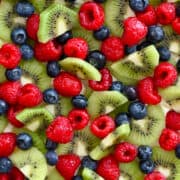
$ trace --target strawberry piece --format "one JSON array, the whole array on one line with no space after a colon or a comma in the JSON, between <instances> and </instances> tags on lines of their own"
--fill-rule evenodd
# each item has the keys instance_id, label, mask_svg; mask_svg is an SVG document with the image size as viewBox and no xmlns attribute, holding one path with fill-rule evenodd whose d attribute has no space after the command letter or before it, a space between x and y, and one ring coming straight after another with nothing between
<instances>
[{"instance_id":1,"label":"strawberry piece","mask_svg":"<svg viewBox=\"0 0 180 180\"><path fill-rule=\"evenodd\" d=\"M175 131L176 131L180 130L180 113L174 112L176 111L169 111L166 115L166 127Z\"/></svg>"},{"instance_id":2,"label":"strawberry piece","mask_svg":"<svg viewBox=\"0 0 180 180\"><path fill-rule=\"evenodd\" d=\"M151 173L146 175L144 178L144 180L166 180L165 176L159 172L157 171L155 171Z\"/></svg>"},{"instance_id":3,"label":"strawberry piece","mask_svg":"<svg viewBox=\"0 0 180 180\"><path fill-rule=\"evenodd\" d=\"M18 168L14 167L13 167L10 172L9 174L10 180L14 180L12 179L17 180L25 180L25 176L24 175Z\"/></svg>"},{"instance_id":4,"label":"strawberry piece","mask_svg":"<svg viewBox=\"0 0 180 180\"><path fill-rule=\"evenodd\" d=\"M172 27L176 34L177 33L179 36L180 34L180 17L177 17L172 23Z\"/></svg>"},{"instance_id":5,"label":"strawberry piece","mask_svg":"<svg viewBox=\"0 0 180 180\"><path fill-rule=\"evenodd\" d=\"M10 180L9 174L4 173L0 173L0 180Z\"/></svg>"}]
</instances>

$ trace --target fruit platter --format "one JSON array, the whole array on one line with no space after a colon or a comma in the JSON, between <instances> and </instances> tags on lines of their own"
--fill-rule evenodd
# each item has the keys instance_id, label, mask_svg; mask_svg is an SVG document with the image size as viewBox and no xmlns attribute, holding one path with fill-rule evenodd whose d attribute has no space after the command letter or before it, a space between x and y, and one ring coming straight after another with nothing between
<instances>
[{"instance_id":1,"label":"fruit platter","mask_svg":"<svg viewBox=\"0 0 180 180\"><path fill-rule=\"evenodd\" d=\"M180 180L180 0L0 0L0 180Z\"/></svg>"}]
</instances>

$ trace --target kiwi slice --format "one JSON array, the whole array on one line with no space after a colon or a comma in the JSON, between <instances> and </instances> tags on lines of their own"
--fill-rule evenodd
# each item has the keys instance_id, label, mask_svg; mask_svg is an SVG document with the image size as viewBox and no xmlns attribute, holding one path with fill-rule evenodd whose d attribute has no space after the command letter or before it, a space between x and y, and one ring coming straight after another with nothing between
<instances>
[{"instance_id":1,"label":"kiwi slice","mask_svg":"<svg viewBox=\"0 0 180 180\"><path fill-rule=\"evenodd\" d=\"M163 0L149 0L149 4L155 6L156 6L163 2Z\"/></svg>"},{"instance_id":2,"label":"kiwi slice","mask_svg":"<svg viewBox=\"0 0 180 180\"><path fill-rule=\"evenodd\" d=\"M72 10L77 10L78 11L81 5L86 2L90 0L72 0L74 1L65 0L66 2L66 6L69 6L67 7L74 9Z\"/></svg>"},{"instance_id":3,"label":"kiwi slice","mask_svg":"<svg viewBox=\"0 0 180 180\"><path fill-rule=\"evenodd\" d=\"M1 49L2 45L6 43L5 40L4 41L1 37L0 39L0 47Z\"/></svg>"},{"instance_id":4,"label":"kiwi slice","mask_svg":"<svg viewBox=\"0 0 180 180\"><path fill-rule=\"evenodd\" d=\"M56 169L57 168L54 168L51 170L50 171L45 179L46 180L64 180L64 179L61 175Z\"/></svg>"},{"instance_id":5,"label":"kiwi slice","mask_svg":"<svg viewBox=\"0 0 180 180\"><path fill-rule=\"evenodd\" d=\"M148 106L147 109L147 115L145 118L140 120L136 120L132 119L131 127L131 131L129 136L128 139L129 142L138 145L147 145L151 146L156 144L163 128L165 127L165 116L162 107L158 105L154 106Z\"/></svg>"},{"instance_id":6,"label":"kiwi slice","mask_svg":"<svg viewBox=\"0 0 180 180\"><path fill-rule=\"evenodd\" d=\"M94 171L88 168L84 168L82 171L82 176L84 180L104 180L104 178L103 178Z\"/></svg>"},{"instance_id":7,"label":"kiwi slice","mask_svg":"<svg viewBox=\"0 0 180 180\"><path fill-rule=\"evenodd\" d=\"M176 158L174 151L166 151L158 147L154 147L153 150L153 154L152 158L155 164L155 170L156 170L162 173L166 178L166 180L179 180L180 178L180 163L179 159Z\"/></svg>"},{"instance_id":8,"label":"kiwi slice","mask_svg":"<svg viewBox=\"0 0 180 180\"><path fill-rule=\"evenodd\" d=\"M38 39L39 41L44 43L52 39L53 39L69 30L78 23L77 17L77 13L76 13L72 10L66 7L59 3L55 3L50 6L40 14L40 21L38 33Z\"/></svg>"},{"instance_id":9,"label":"kiwi slice","mask_svg":"<svg viewBox=\"0 0 180 180\"><path fill-rule=\"evenodd\" d=\"M0 116L0 133L4 131L4 130L8 124L8 121L6 117L4 116Z\"/></svg>"},{"instance_id":10,"label":"kiwi slice","mask_svg":"<svg viewBox=\"0 0 180 180\"><path fill-rule=\"evenodd\" d=\"M60 62L60 66L66 71L76 75L81 79L92 80L100 81L101 79L101 75L99 71L93 66L89 63L81 59L77 58L67 57L69 58L66 58L61 61Z\"/></svg>"},{"instance_id":11,"label":"kiwi slice","mask_svg":"<svg viewBox=\"0 0 180 180\"><path fill-rule=\"evenodd\" d=\"M5 80L6 82L6 78L5 74L6 68L4 68L4 67L0 65L0 75L1 73L0 79L0 83L4 82Z\"/></svg>"},{"instance_id":12,"label":"kiwi slice","mask_svg":"<svg viewBox=\"0 0 180 180\"><path fill-rule=\"evenodd\" d=\"M15 166L21 170L22 172L28 179L33 180L44 180L48 172L47 165L44 155L36 148L32 147L31 149L25 151L18 149L16 149L10 157L10 158Z\"/></svg>"},{"instance_id":13,"label":"kiwi slice","mask_svg":"<svg viewBox=\"0 0 180 180\"><path fill-rule=\"evenodd\" d=\"M85 97L86 95L86 98L90 98L88 97L92 94L93 90L89 87L88 81L84 80L82 80L83 88L81 92Z\"/></svg>"},{"instance_id":14,"label":"kiwi slice","mask_svg":"<svg viewBox=\"0 0 180 180\"><path fill-rule=\"evenodd\" d=\"M122 94L120 92L114 91L106 91L96 92L94 91L91 95L88 100L88 105L87 109L89 113L90 114L92 119L98 116L103 114L107 114L111 112L118 107L123 104L127 102L127 98Z\"/></svg>"}]
</instances>

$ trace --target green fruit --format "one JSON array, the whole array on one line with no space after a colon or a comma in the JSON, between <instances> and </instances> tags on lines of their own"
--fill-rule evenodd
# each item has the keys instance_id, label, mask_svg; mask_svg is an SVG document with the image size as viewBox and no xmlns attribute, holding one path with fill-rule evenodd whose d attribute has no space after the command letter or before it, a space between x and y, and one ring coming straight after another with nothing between
<instances>
[{"instance_id":1,"label":"green fruit","mask_svg":"<svg viewBox=\"0 0 180 180\"><path fill-rule=\"evenodd\" d=\"M4 131L4 130L8 124L8 121L6 117L4 116L0 116L0 133Z\"/></svg>"},{"instance_id":2,"label":"green fruit","mask_svg":"<svg viewBox=\"0 0 180 180\"><path fill-rule=\"evenodd\" d=\"M46 178L46 180L64 180L64 179L56 169L57 168L53 168L52 171L51 169Z\"/></svg>"},{"instance_id":3,"label":"green fruit","mask_svg":"<svg viewBox=\"0 0 180 180\"><path fill-rule=\"evenodd\" d=\"M82 171L82 174L83 180L104 180L104 178L103 178L94 171L88 168L84 168Z\"/></svg>"}]
</instances>

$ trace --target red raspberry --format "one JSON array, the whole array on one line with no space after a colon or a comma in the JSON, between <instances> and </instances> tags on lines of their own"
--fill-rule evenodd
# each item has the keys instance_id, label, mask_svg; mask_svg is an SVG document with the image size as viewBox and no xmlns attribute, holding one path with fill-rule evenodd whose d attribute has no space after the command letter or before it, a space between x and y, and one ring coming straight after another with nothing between
<instances>
[{"instance_id":1,"label":"red raspberry","mask_svg":"<svg viewBox=\"0 0 180 180\"><path fill-rule=\"evenodd\" d=\"M87 110L78 109L74 109L70 111L68 115L68 119L69 119L73 128L73 129L78 130L80 130L86 127L88 123L90 118L88 113Z\"/></svg>"},{"instance_id":2,"label":"red raspberry","mask_svg":"<svg viewBox=\"0 0 180 180\"><path fill-rule=\"evenodd\" d=\"M103 7L99 4L92 2L87 2L85 3L84 3L81 7L79 11L79 21L81 26L88 30L96 30L98 29L103 25L104 21L104 15L105 17Z\"/></svg>"},{"instance_id":3,"label":"red raspberry","mask_svg":"<svg viewBox=\"0 0 180 180\"><path fill-rule=\"evenodd\" d=\"M28 36L32 39L36 41L38 38L37 39L37 34L39 27L40 18L38 14L34 14L29 17L28 18L26 24L26 29Z\"/></svg>"},{"instance_id":4,"label":"red raspberry","mask_svg":"<svg viewBox=\"0 0 180 180\"><path fill-rule=\"evenodd\" d=\"M73 130L69 120L70 119L66 119L68 118L62 116L58 116L48 127L46 130L46 134L48 138L55 142L60 143L65 143L63 144L70 142L72 140L73 136Z\"/></svg>"},{"instance_id":5,"label":"red raspberry","mask_svg":"<svg viewBox=\"0 0 180 180\"><path fill-rule=\"evenodd\" d=\"M179 35L180 35L180 17L177 17L172 23L172 27L175 32Z\"/></svg>"},{"instance_id":6,"label":"red raspberry","mask_svg":"<svg viewBox=\"0 0 180 180\"><path fill-rule=\"evenodd\" d=\"M137 12L136 15L138 19L139 20L144 23L144 24L148 26L155 25L157 22L156 14L155 10L153 6L149 5L145 10L146 11L141 12Z\"/></svg>"},{"instance_id":7,"label":"red raspberry","mask_svg":"<svg viewBox=\"0 0 180 180\"><path fill-rule=\"evenodd\" d=\"M35 45L34 50L35 56L37 59L38 60L44 62L51 61L55 61L59 60L62 54L62 46L58 44L54 41L49 41L46 43L38 43L38 41Z\"/></svg>"},{"instance_id":8,"label":"red raspberry","mask_svg":"<svg viewBox=\"0 0 180 180\"><path fill-rule=\"evenodd\" d=\"M13 167L10 172L9 174L10 180L14 180L12 179L17 180L25 180L25 176L24 175L18 168L14 167Z\"/></svg>"},{"instance_id":9,"label":"red raspberry","mask_svg":"<svg viewBox=\"0 0 180 180\"><path fill-rule=\"evenodd\" d=\"M144 180L166 180L165 176L159 172L158 171L154 171L156 172L153 172L149 174L147 174L144 178Z\"/></svg>"},{"instance_id":10,"label":"red raspberry","mask_svg":"<svg viewBox=\"0 0 180 180\"><path fill-rule=\"evenodd\" d=\"M108 38L102 42L101 49L102 52L106 57L109 61L114 61L112 62L119 60L124 57L124 46L123 46L121 38L117 37L110 37Z\"/></svg>"},{"instance_id":11,"label":"red raspberry","mask_svg":"<svg viewBox=\"0 0 180 180\"><path fill-rule=\"evenodd\" d=\"M171 85L176 81L177 77L177 72L175 67L171 64L167 62L163 62L161 63L155 68L154 75L154 82L156 86L161 88L165 88Z\"/></svg>"},{"instance_id":12,"label":"red raspberry","mask_svg":"<svg viewBox=\"0 0 180 180\"><path fill-rule=\"evenodd\" d=\"M168 128L176 131L180 130L180 113L174 112L176 111L169 111L166 115L166 128Z\"/></svg>"},{"instance_id":13,"label":"red raspberry","mask_svg":"<svg viewBox=\"0 0 180 180\"><path fill-rule=\"evenodd\" d=\"M162 149L163 148L165 150L169 151L174 150L177 145L179 141L179 139L178 134L174 131L166 128L166 129L163 130L161 134L159 139L159 143Z\"/></svg>"},{"instance_id":14,"label":"red raspberry","mask_svg":"<svg viewBox=\"0 0 180 180\"><path fill-rule=\"evenodd\" d=\"M129 162L133 161L137 156L137 151L138 153L136 146L127 142L123 142L119 144L118 144L115 149L114 154L115 158L120 162L126 163Z\"/></svg>"},{"instance_id":15,"label":"red raspberry","mask_svg":"<svg viewBox=\"0 0 180 180\"><path fill-rule=\"evenodd\" d=\"M12 155L10 154L14 151L16 144L16 134L12 133L0 133L0 157L6 157L10 155Z\"/></svg>"},{"instance_id":16,"label":"red raspberry","mask_svg":"<svg viewBox=\"0 0 180 180\"><path fill-rule=\"evenodd\" d=\"M87 55L88 51L88 45L86 41L84 39L80 38L71 38L73 39L69 39L65 45L64 47L64 51L65 55L69 56L70 57L75 57L83 59L85 59Z\"/></svg>"},{"instance_id":17,"label":"red raspberry","mask_svg":"<svg viewBox=\"0 0 180 180\"><path fill-rule=\"evenodd\" d=\"M105 157L98 162L97 173L101 176L106 180L118 180L120 175L120 171L119 166L115 158L111 155L110 155L106 157Z\"/></svg>"},{"instance_id":18,"label":"red raspberry","mask_svg":"<svg viewBox=\"0 0 180 180\"><path fill-rule=\"evenodd\" d=\"M148 30L146 25L140 21L135 17L131 17L127 18L124 22L124 30L122 38L124 44L130 46L136 45L137 44L143 39L146 37Z\"/></svg>"},{"instance_id":19,"label":"red raspberry","mask_svg":"<svg viewBox=\"0 0 180 180\"><path fill-rule=\"evenodd\" d=\"M96 136L100 138L103 138L113 131L115 128L115 123L113 119L109 116L107 115L103 115L95 119L92 123L90 127L92 133Z\"/></svg>"},{"instance_id":20,"label":"red raspberry","mask_svg":"<svg viewBox=\"0 0 180 180\"><path fill-rule=\"evenodd\" d=\"M6 68L11 69L15 68L19 63L21 59L21 53L18 47L13 44L12 44L8 43L10 44L5 44L1 47L0 52L0 64Z\"/></svg>"},{"instance_id":21,"label":"red raspberry","mask_svg":"<svg viewBox=\"0 0 180 180\"><path fill-rule=\"evenodd\" d=\"M81 82L77 77L65 72L61 72L54 80L53 82L54 86L54 87L57 91L57 92L63 96L75 96L79 94L81 92L82 88L82 84Z\"/></svg>"},{"instance_id":22,"label":"red raspberry","mask_svg":"<svg viewBox=\"0 0 180 180\"><path fill-rule=\"evenodd\" d=\"M42 94L38 87L36 85L32 84L27 84L23 86L20 91L18 98L18 104L24 107L33 107L39 105L42 101Z\"/></svg>"},{"instance_id":23,"label":"red raspberry","mask_svg":"<svg viewBox=\"0 0 180 180\"><path fill-rule=\"evenodd\" d=\"M9 174L1 173L0 174L0 180L10 180Z\"/></svg>"},{"instance_id":24,"label":"red raspberry","mask_svg":"<svg viewBox=\"0 0 180 180\"><path fill-rule=\"evenodd\" d=\"M175 18L176 17L175 6L173 3L163 2L165 3L161 3L157 8L156 11L158 22L163 25L171 24L172 22Z\"/></svg>"},{"instance_id":25,"label":"red raspberry","mask_svg":"<svg viewBox=\"0 0 180 180\"><path fill-rule=\"evenodd\" d=\"M8 103L11 104L15 104L17 103L17 99L20 91L21 86L20 82L16 81L17 82L10 82L9 81L2 83L0 86L0 98L4 100Z\"/></svg>"},{"instance_id":26,"label":"red raspberry","mask_svg":"<svg viewBox=\"0 0 180 180\"><path fill-rule=\"evenodd\" d=\"M153 82L153 78L149 77L146 78L140 81L139 82L137 86L137 90L140 101L146 104L149 104L154 105L160 103L161 99L161 97L158 93L157 89L154 86Z\"/></svg>"},{"instance_id":27,"label":"red raspberry","mask_svg":"<svg viewBox=\"0 0 180 180\"><path fill-rule=\"evenodd\" d=\"M58 159L58 162L56 166L57 169L63 177L67 180L71 180L75 174L76 171L80 165L81 161L79 157L77 155L73 154L69 154L65 155L60 155Z\"/></svg>"},{"instance_id":28,"label":"red raspberry","mask_svg":"<svg viewBox=\"0 0 180 180\"><path fill-rule=\"evenodd\" d=\"M93 90L97 91L101 91L108 90L110 87L112 83L112 76L109 70L105 68L100 70L101 76L101 81L99 81L89 80L89 85Z\"/></svg>"}]
</instances>

